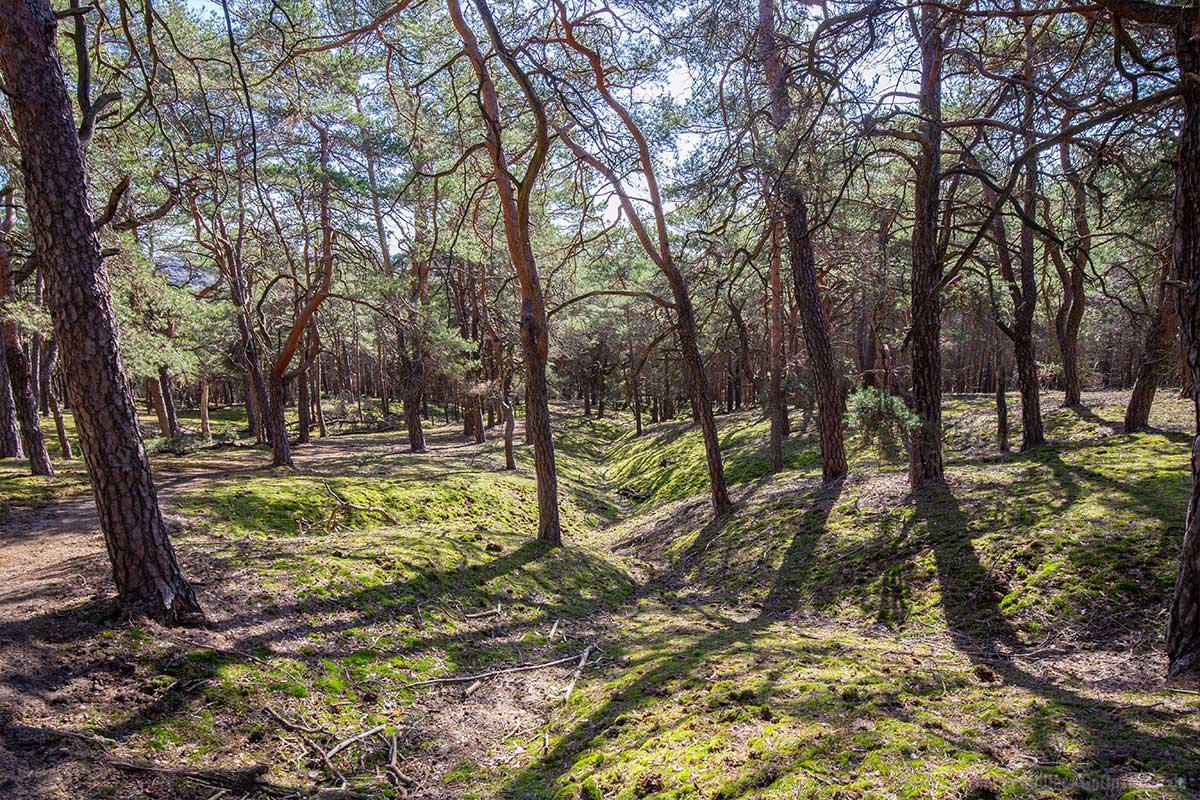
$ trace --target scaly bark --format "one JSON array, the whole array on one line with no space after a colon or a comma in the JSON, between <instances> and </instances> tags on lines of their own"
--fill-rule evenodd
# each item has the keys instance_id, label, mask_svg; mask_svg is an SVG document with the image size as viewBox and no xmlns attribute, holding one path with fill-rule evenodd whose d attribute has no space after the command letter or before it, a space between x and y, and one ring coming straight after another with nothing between
<instances>
[{"instance_id":1,"label":"scaly bark","mask_svg":"<svg viewBox=\"0 0 1200 800\"><path fill-rule=\"evenodd\" d=\"M0 62L20 151L33 239L46 284L46 296L61 350L65 376L118 592L126 607L170 623L200 622L204 618L192 589L179 570L160 509L138 423L135 402L125 380L107 274L88 197L85 166L56 45L57 21L47 0L18 0L8 3L0 17Z\"/></svg>"}]
</instances>

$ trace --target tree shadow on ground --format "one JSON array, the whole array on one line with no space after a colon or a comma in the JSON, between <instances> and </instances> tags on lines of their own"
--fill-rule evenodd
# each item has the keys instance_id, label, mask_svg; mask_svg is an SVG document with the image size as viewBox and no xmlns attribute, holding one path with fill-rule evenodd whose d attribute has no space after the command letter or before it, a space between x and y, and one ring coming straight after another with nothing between
<instances>
[{"instance_id":1,"label":"tree shadow on ground","mask_svg":"<svg viewBox=\"0 0 1200 800\"><path fill-rule=\"evenodd\" d=\"M1033 673L1033 650L1010 625L999 605L1000 594L992 588L992 569L981 564L973 544L972 525L950 488L942 484L913 493L914 523L925 523L927 540L933 545L943 613L954 645L985 674L994 673L1001 682L1031 693L1073 724L1087 749L1074 766L1100 770L1134 764L1151 764L1173 779L1194 779L1200 776L1200 752L1193 738L1179 732L1159 734L1149 730L1159 724L1179 721L1185 714L1157 710L1153 705L1116 704L1080 692L1049 677ZM1054 762L1070 758L1069 754L1054 752L1044 738L1041 745L1044 755L1055 755ZM1046 727L1034 718L1030 727ZM1041 713L1035 706L1032 716Z\"/></svg>"}]
</instances>

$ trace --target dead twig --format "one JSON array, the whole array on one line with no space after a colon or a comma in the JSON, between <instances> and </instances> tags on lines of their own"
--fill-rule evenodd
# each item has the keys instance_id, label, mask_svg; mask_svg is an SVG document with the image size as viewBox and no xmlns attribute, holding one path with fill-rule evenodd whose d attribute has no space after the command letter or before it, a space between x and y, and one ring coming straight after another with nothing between
<instances>
[{"instance_id":1,"label":"dead twig","mask_svg":"<svg viewBox=\"0 0 1200 800\"><path fill-rule=\"evenodd\" d=\"M354 511L375 514L383 517L392 524L399 526L400 522L391 512L381 507L357 504L349 501L337 494L328 483L323 483L325 490L338 504L330 512L324 524L328 525L333 523L338 514Z\"/></svg>"},{"instance_id":2,"label":"dead twig","mask_svg":"<svg viewBox=\"0 0 1200 800\"><path fill-rule=\"evenodd\" d=\"M586 664L588 658L593 648L592 645L588 645L580 656L579 661L572 678L567 688L563 702L564 707L568 703L578 681Z\"/></svg>"},{"instance_id":3,"label":"dead twig","mask_svg":"<svg viewBox=\"0 0 1200 800\"><path fill-rule=\"evenodd\" d=\"M339 742L333 747L325 753L325 758L328 760L351 744L381 732L386 729L387 725L382 724L373 727L343 740Z\"/></svg>"},{"instance_id":4,"label":"dead twig","mask_svg":"<svg viewBox=\"0 0 1200 800\"><path fill-rule=\"evenodd\" d=\"M525 665L499 670L495 670L473 675L437 678L414 682L403 685L400 689L406 689L429 685L454 683L473 682L501 675L541 669L559 665L577 660L579 656L570 656L550 661L529 665ZM591 646L586 649L590 650Z\"/></svg>"}]
</instances>

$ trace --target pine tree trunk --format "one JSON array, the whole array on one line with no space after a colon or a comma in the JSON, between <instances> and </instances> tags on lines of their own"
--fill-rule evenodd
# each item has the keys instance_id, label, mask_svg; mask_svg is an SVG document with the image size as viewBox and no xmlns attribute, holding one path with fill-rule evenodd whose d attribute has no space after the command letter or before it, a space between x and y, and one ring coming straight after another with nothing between
<instances>
[{"instance_id":1,"label":"pine tree trunk","mask_svg":"<svg viewBox=\"0 0 1200 800\"><path fill-rule=\"evenodd\" d=\"M16 408L9 377L6 358L0 358L0 459L15 458L21 458L23 454L20 445Z\"/></svg>"},{"instance_id":2,"label":"pine tree trunk","mask_svg":"<svg viewBox=\"0 0 1200 800\"><path fill-rule=\"evenodd\" d=\"M1129 433L1142 431L1148 427L1151 409L1158 386L1166 376L1171 360L1179 319L1173 291L1168 284L1169 271L1164 269L1154 316L1146 333L1142 350L1138 358L1134 384L1126 409L1124 421L1124 432Z\"/></svg>"},{"instance_id":3,"label":"pine tree trunk","mask_svg":"<svg viewBox=\"0 0 1200 800\"><path fill-rule=\"evenodd\" d=\"M153 410L156 416L161 436L166 437L171 435L170 426L166 408L158 378L147 378L145 382L145 388L148 403Z\"/></svg>"},{"instance_id":4,"label":"pine tree trunk","mask_svg":"<svg viewBox=\"0 0 1200 800\"><path fill-rule=\"evenodd\" d=\"M837 481L848 472L842 426L844 408L840 377L834 357L828 322L824 312L816 274L805 198L798 189L790 188L784 191L784 205L792 271L806 348L812 373L817 406L817 419L824 482Z\"/></svg>"},{"instance_id":5,"label":"pine tree trunk","mask_svg":"<svg viewBox=\"0 0 1200 800\"><path fill-rule=\"evenodd\" d=\"M526 370L526 417L527 433L533 448L539 511L539 540L554 545L561 545L561 526L559 514L555 458L548 401L548 388L546 373L549 345L544 311L538 315L534 309L541 307L528 300L522 300L521 332Z\"/></svg>"},{"instance_id":6,"label":"pine tree trunk","mask_svg":"<svg viewBox=\"0 0 1200 800\"><path fill-rule=\"evenodd\" d=\"M511 402L506 392L502 404L505 425L504 430L505 465L505 470L516 470L514 450L515 416Z\"/></svg>"},{"instance_id":7,"label":"pine tree trunk","mask_svg":"<svg viewBox=\"0 0 1200 800\"><path fill-rule=\"evenodd\" d=\"M311 404L309 394L309 382L306 370L302 370L293 378L296 388L296 405L298 421L298 431L297 442L302 445L311 442Z\"/></svg>"},{"instance_id":8,"label":"pine tree trunk","mask_svg":"<svg viewBox=\"0 0 1200 800\"><path fill-rule=\"evenodd\" d=\"M209 414L210 390L209 380L206 378L201 378L199 392L199 409L201 425L201 432L205 442L209 442L212 440L211 429Z\"/></svg>"},{"instance_id":9,"label":"pine tree trunk","mask_svg":"<svg viewBox=\"0 0 1200 800\"><path fill-rule=\"evenodd\" d=\"M1005 366L1001 364L996 370L995 393L995 399L997 419L997 447L1002 452L1007 452L1011 449L1009 443L1006 374Z\"/></svg>"},{"instance_id":10,"label":"pine tree trunk","mask_svg":"<svg viewBox=\"0 0 1200 800\"><path fill-rule=\"evenodd\" d=\"M1179 313L1192 381L1192 400L1200 423L1200 393L1197 389L1200 372L1200 84L1185 80L1182 84L1182 113L1175 170L1172 257L1174 277L1181 283ZM1191 459L1192 483L1175 590L1167 628L1168 676L1200 675L1200 433L1199 429L1193 441ZM1179 71L1183 74L1200 74L1200 10L1182 11L1176 30L1176 43Z\"/></svg>"},{"instance_id":11,"label":"pine tree trunk","mask_svg":"<svg viewBox=\"0 0 1200 800\"><path fill-rule=\"evenodd\" d=\"M1024 452L1042 445L1045 441L1042 417L1040 411L1040 391L1038 383L1036 357L1031 337L1022 336L1014 344L1014 353L1017 365L1019 389L1022 401L1021 413L1022 419L1022 436L1021 451Z\"/></svg>"},{"instance_id":12,"label":"pine tree trunk","mask_svg":"<svg viewBox=\"0 0 1200 800\"><path fill-rule=\"evenodd\" d=\"M780 223L771 219L771 255L769 275L770 296L769 301L768 410L770 421L768 440L769 468L772 473L780 471L783 467L782 447L785 434L787 409L783 394L783 325L781 259Z\"/></svg>"},{"instance_id":13,"label":"pine tree trunk","mask_svg":"<svg viewBox=\"0 0 1200 800\"><path fill-rule=\"evenodd\" d=\"M136 405L126 383L119 350L116 320L108 290L109 282L91 212L83 158L56 49L56 18L47 0L21 0L8 4L0 19L0 63L10 100L13 122L19 143L33 238L46 283L46 292L79 434L118 591L126 607L172 624L202 622L203 616L192 589L181 574L164 524L138 424Z\"/></svg>"},{"instance_id":14,"label":"pine tree trunk","mask_svg":"<svg viewBox=\"0 0 1200 800\"><path fill-rule=\"evenodd\" d=\"M4 352L19 424L22 448L30 463L30 470L33 475L49 476L54 474L45 445L40 423L36 401L32 389L33 380L29 368L29 363L17 337L16 323L4 323Z\"/></svg>"},{"instance_id":15,"label":"pine tree trunk","mask_svg":"<svg viewBox=\"0 0 1200 800\"><path fill-rule=\"evenodd\" d=\"M640 376L635 375L633 386L635 421L635 437L640 437L643 433L643 405Z\"/></svg>"},{"instance_id":16,"label":"pine tree trunk","mask_svg":"<svg viewBox=\"0 0 1200 800\"><path fill-rule=\"evenodd\" d=\"M64 460L72 460L74 455L70 440L66 432L63 414L59 404L55 388L52 382L46 385L45 397L55 424L57 436Z\"/></svg>"},{"instance_id":17,"label":"pine tree trunk","mask_svg":"<svg viewBox=\"0 0 1200 800\"><path fill-rule=\"evenodd\" d=\"M267 422L268 437L272 444L272 466L292 466L291 447L286 424L286 382L272 372L269 387Z\"/></svg>"},{"instance_id":18,"label":"pine tree trunk","mask_svg":"<svg viewBox=\"0 0 1200 800\"><path fill-rule=\"evenodd\" d=\"M49 395L53 391L52 382L53 374L57 360L57 343L53 336L44 337L42 348L42 357L39 369L39 399L42 405L42 415L44 416L50 413L49 404Z\"/></svg>"},{"instance_id":19,"label":"pine tree trunk","mask_svg":"<svg viewBox=\"0 0 1200 800\"><path fill-rule=\"evenodd\" d=\"M918 126L921 142L914 182L915 217L912 238L912 267L910 279L913 410L919 421L911 433L909 476L910 484L914 489L944 480L942 449L941 368L940 336L941 314L940 284L943 273L937 238L937 222L940 204L941 116L941 77L944 46L940 29L940 12L931 4L921 3L918 28L921 65L919 100L921 121Z\"/></svg>"},{"instance_id":20,"label":"pine tree trunk","mask_svg":"<svg viewBox=\"0 0 1200 800\"><path fill-rule=\"evenodd\" d=\"M159 366L159 385L163 406L165 410L168 429L171 436L179 436L181 431L178 421L170 376L166 366Z\"/></svg>"},{"instance_id":21,"label":"pine tree trunk","mask_svg":"<svg viewBox=\"0 0 1200 800\"><path fill-rule=\"evenodd\" d=\"M709 397L704 362L698 346L694 312L686 284L681 273L669 275L676 307L677 330L681 351L684 358L694 417L701 428L708 470L711 501L716 515L723 515L732 510L725 479L718 435Z\"/></svg>"}]
</instances>

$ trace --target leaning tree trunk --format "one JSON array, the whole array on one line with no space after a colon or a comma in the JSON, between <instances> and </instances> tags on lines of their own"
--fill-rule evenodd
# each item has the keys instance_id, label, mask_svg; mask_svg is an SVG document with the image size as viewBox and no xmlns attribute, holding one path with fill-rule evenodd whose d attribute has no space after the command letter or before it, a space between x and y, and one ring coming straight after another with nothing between
<instances>
[{"instance_id":1,"label":"leaning tree trunk","mask_svg":"<svg viewBox=\"0 0 1200 800\"><path fill-rule=\"evenodd\" d=\"M791 188L784 191L784 202L792 272L805 342L813 377L816 398L823 479L828 482L840 479L848 472L842 426L844 408L839 376L834 357L828 322L823 306L818 286L807 214L807 203L799 189Z\"/></svg>"},{"instance_id":2,"label":"leaning tree trunk","mask_svg":"<svg viewBox=\"0 0 1200 800\"><path fill-rule=\"evenodd\" d=\"M677 334L686 368L694 415L701 428L709 475L710 495L715 513L719 516L728 513L733 507L728 495L716 425L709 397L704 361L699 349L694 311L684 276L675 269L668 277L672 288L676 307Z\"/></svg>"},{"instance_id":3,"label":"leaning tree trunk","mask_svg":"<svg viewBox=\"0 0 1200 800\"><path fill-rule=\"evenodd\" d=\"M172 435L170 424L159 378L146 378L145 385L147 399L156 416L161 436L167 437Z\"/></svg>"},{"instance_id":4,"label":"leaning tree trunk","mask_svg":"<svg viewBox=\"0 0 1200 800\"><path fill-rule=\"evenodd\" d=\"M64 372L118 592L126 607L170 623L200 622L204 618L193 591L180 572L162 516L138 424L135 401L126 382L119 349L117 325L109 290L110 284L88 198L85 167L56 46L56 18L48 0L19 0L7 4L0 18L0 62L20 151L34 245L45 277L48 303L62 354Z\"/></svg>"},{"instance_id":5,"label":"leaning tree trunk","mask_svg":"<svg viewBox=\"0 0 1200 800\"><path fill-rule=\"evenodd\" d=\"M1127 406L1124 421L1124 429L1126 433L1142 431L1148 427L1151 408L1159 384L1165 377L1172 358L1172 352L1178 326L1178 311L1172 297L1172 290L1168 284L1169 270L1164 270L1159 297L1154 316L1146 333L1143 347L1138 359L1134 384Z\"/></svg>"},{"instance_id":6,"label":"leaning tree trunk","mask_svg":"<svg viewBox=\"0 0 1200 800\"><path fill-rule=\"evenodd\" d=\"M1172 253L1173 273L1182 286L1179 293L1180 320L1192 381L1192 399L1196 414L1197 432L1193 441L1191 459L1192 483L1176 585L1167 628L1168 676L1195 675L1200 672L1200 392L1197 377L1200 373L1200 83L1184 80L1182 84L1183 111L1176 159ZM1180 74L1200 74L1200 11L1192 9L1181 13L1175 34Z\"/></svg>"}]
</instances>

